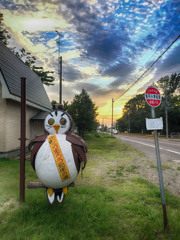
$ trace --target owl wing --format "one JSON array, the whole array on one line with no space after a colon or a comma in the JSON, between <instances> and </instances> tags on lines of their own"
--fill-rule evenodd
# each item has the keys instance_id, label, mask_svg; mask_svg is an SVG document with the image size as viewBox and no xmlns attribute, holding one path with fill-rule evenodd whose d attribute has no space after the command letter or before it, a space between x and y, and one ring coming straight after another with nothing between
<instances>
[{"instance_id":1,"label":"owl wing","mask_svg":"<svg viewBox=\"0 0 180 240\"><path fill-rule=\"evenodd\" d=\"M87 161L86 155L87 149L87 145L85 141L83 139L76 135L72 133L68 133L66 136L66 140L69 141L72 145L72 150L76 166L78 173L80 169L80 163L83 162L84 164L83 168L81 169L84 169L86 165Z\"/></svg>"},{"instance_id":2,"label":"owl wing","mask_svg":"<svg viewBox=\"0 0 180 240\"><path fill-rule=\"evenodd\" d=\"M38 136L31 140L31 141L28 146L28 148L31 152L30 161L31 159L31 164L34 170L35 170L35 161L36 155L38 151L42 145L45 141L47 137L48 134L46 133L43 134Z\"/></svg>"}]
</instances>

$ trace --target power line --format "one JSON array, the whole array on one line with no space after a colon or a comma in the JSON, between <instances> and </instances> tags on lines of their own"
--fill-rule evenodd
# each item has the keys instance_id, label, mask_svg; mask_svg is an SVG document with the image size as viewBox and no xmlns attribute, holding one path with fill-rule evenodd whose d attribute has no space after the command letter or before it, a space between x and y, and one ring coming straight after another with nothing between
<instances>
[{"instance_id":1,"label":"power line","mask_svg":"<svg viewBox=\"0 0 180 240\"><path fill-rule=\"evenodd\" d=\"M175 28L180 22L178 22L178 23L174 25L171 29L170 33L169 33L167 37L166 35L166 38L154 53L152 55L148 60L147 62L149 62L154 55L159 51L167 40L166 39L169 38L169 35L170 37Z\"/></svg>"},{"instance_id":2,"label":"power line","mask_svg":"<svg viewBox=\"0 0 180 240\"><path fill-rule=\"evenodd\" d=\"M180 37L180 35L178 35L178 36L165 50L153 63L138 79L125 91L117 98L114 100L114 102L120 98L121 97L133 87L146 73L153 67L156 63L168 50ZM108 115L111 109L111 105L107 113L105 118L107 118Z\"/></svg>"},{"instance_id":3,"label":"power line","mask_svg":"<svg viewBox=\"0 0 180 240\"><path fill-rule=\"evenodd\" d=\"M146 73L153 67L156 63L168 50L180 37L180 35L178 35L178 36L165 50L151 65L137 80L126 90L117 98L113 101L115 101L121 97L133 87Z\"/></svg>"}]
</instances>

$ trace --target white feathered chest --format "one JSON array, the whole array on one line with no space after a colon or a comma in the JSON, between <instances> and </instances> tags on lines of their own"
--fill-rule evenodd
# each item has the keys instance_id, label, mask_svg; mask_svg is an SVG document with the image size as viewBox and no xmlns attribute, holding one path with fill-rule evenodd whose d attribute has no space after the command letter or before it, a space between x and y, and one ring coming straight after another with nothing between
<instances>
[{"instance_id":1,"label":"white feathered chest","mask_svg":"<svg viewBox=\"0 0 180 240\"><path fill-rule=\"evenodd\" d=\"M67 186L73 182L76 178L78 174L75 163L72 151L71 143L66 140L66 135L62 134L54 134L47 137L47 138L37 153L35 161L35 170L39 179L45 186L53 188L62 188ZM55 136L57 140L50 144L49 142L51 141L51 136L53 137Z\"/></svg>"}]
</instances>

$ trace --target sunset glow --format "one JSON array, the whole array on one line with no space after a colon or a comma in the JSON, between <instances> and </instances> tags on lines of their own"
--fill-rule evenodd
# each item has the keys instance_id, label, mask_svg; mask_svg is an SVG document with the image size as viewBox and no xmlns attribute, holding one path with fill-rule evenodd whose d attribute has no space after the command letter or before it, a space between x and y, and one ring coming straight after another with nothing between
<instances>
[{"instance_id":1,"label":"sunset glow","mask_svg":"<svg viewBox=\"0 0 180 240\"><path fill-rule=\"evenodd\" d=\"M4 18L4 23L12 37L9 41L9 47L24 48L37 58L37 64L47 70L54 71L55 80L55 86L45 87L50 99L58 101L59 97L58 54L58 49L57 41L59 38L56 31L60 32L63 36L60 40L60 51L63 61L63 100L71 102L75 95L80 92L84 88L98 107L98 119L100 123L111 124L112 108L112 97L114 100L113 119L121 118L124 105L127 101L137 94L144 93L146 88L154 82L167 75L180 72L180 40L178 40L138 82L137 80L152 64L178 36L180 31L179 19L180 1L166 0L150 0L146 1L142 0L133 1L125 0L116 1L110 0L105 1L95 0L91 1L80 0L74 1L70 0L62 1L32 1L12 0L11 2L7 1L0 3L0 10L3 14ZM137 81L137 82L131 89L130 87ZM130 88L125 94L123 93Z\"/></svg>"}]
</instances>

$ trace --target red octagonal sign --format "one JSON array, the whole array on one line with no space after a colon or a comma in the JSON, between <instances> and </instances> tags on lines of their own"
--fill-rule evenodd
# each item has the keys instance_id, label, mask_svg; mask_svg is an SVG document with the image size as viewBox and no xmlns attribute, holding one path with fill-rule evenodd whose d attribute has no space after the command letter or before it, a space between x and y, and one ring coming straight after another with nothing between
<instances>
[{"instance_id":1,"label":"red octagonal sign","mask_svg":"<svg viewBox=\"0 0 180 240\"><path fill-rule=\"evenodd\" d=\"M145 93L145 99L148 104L152 107L158 107L160 105L161 101L161 95L159 91L159 90L154 87L148 87Z\"/></svg>"}]
</instances>

